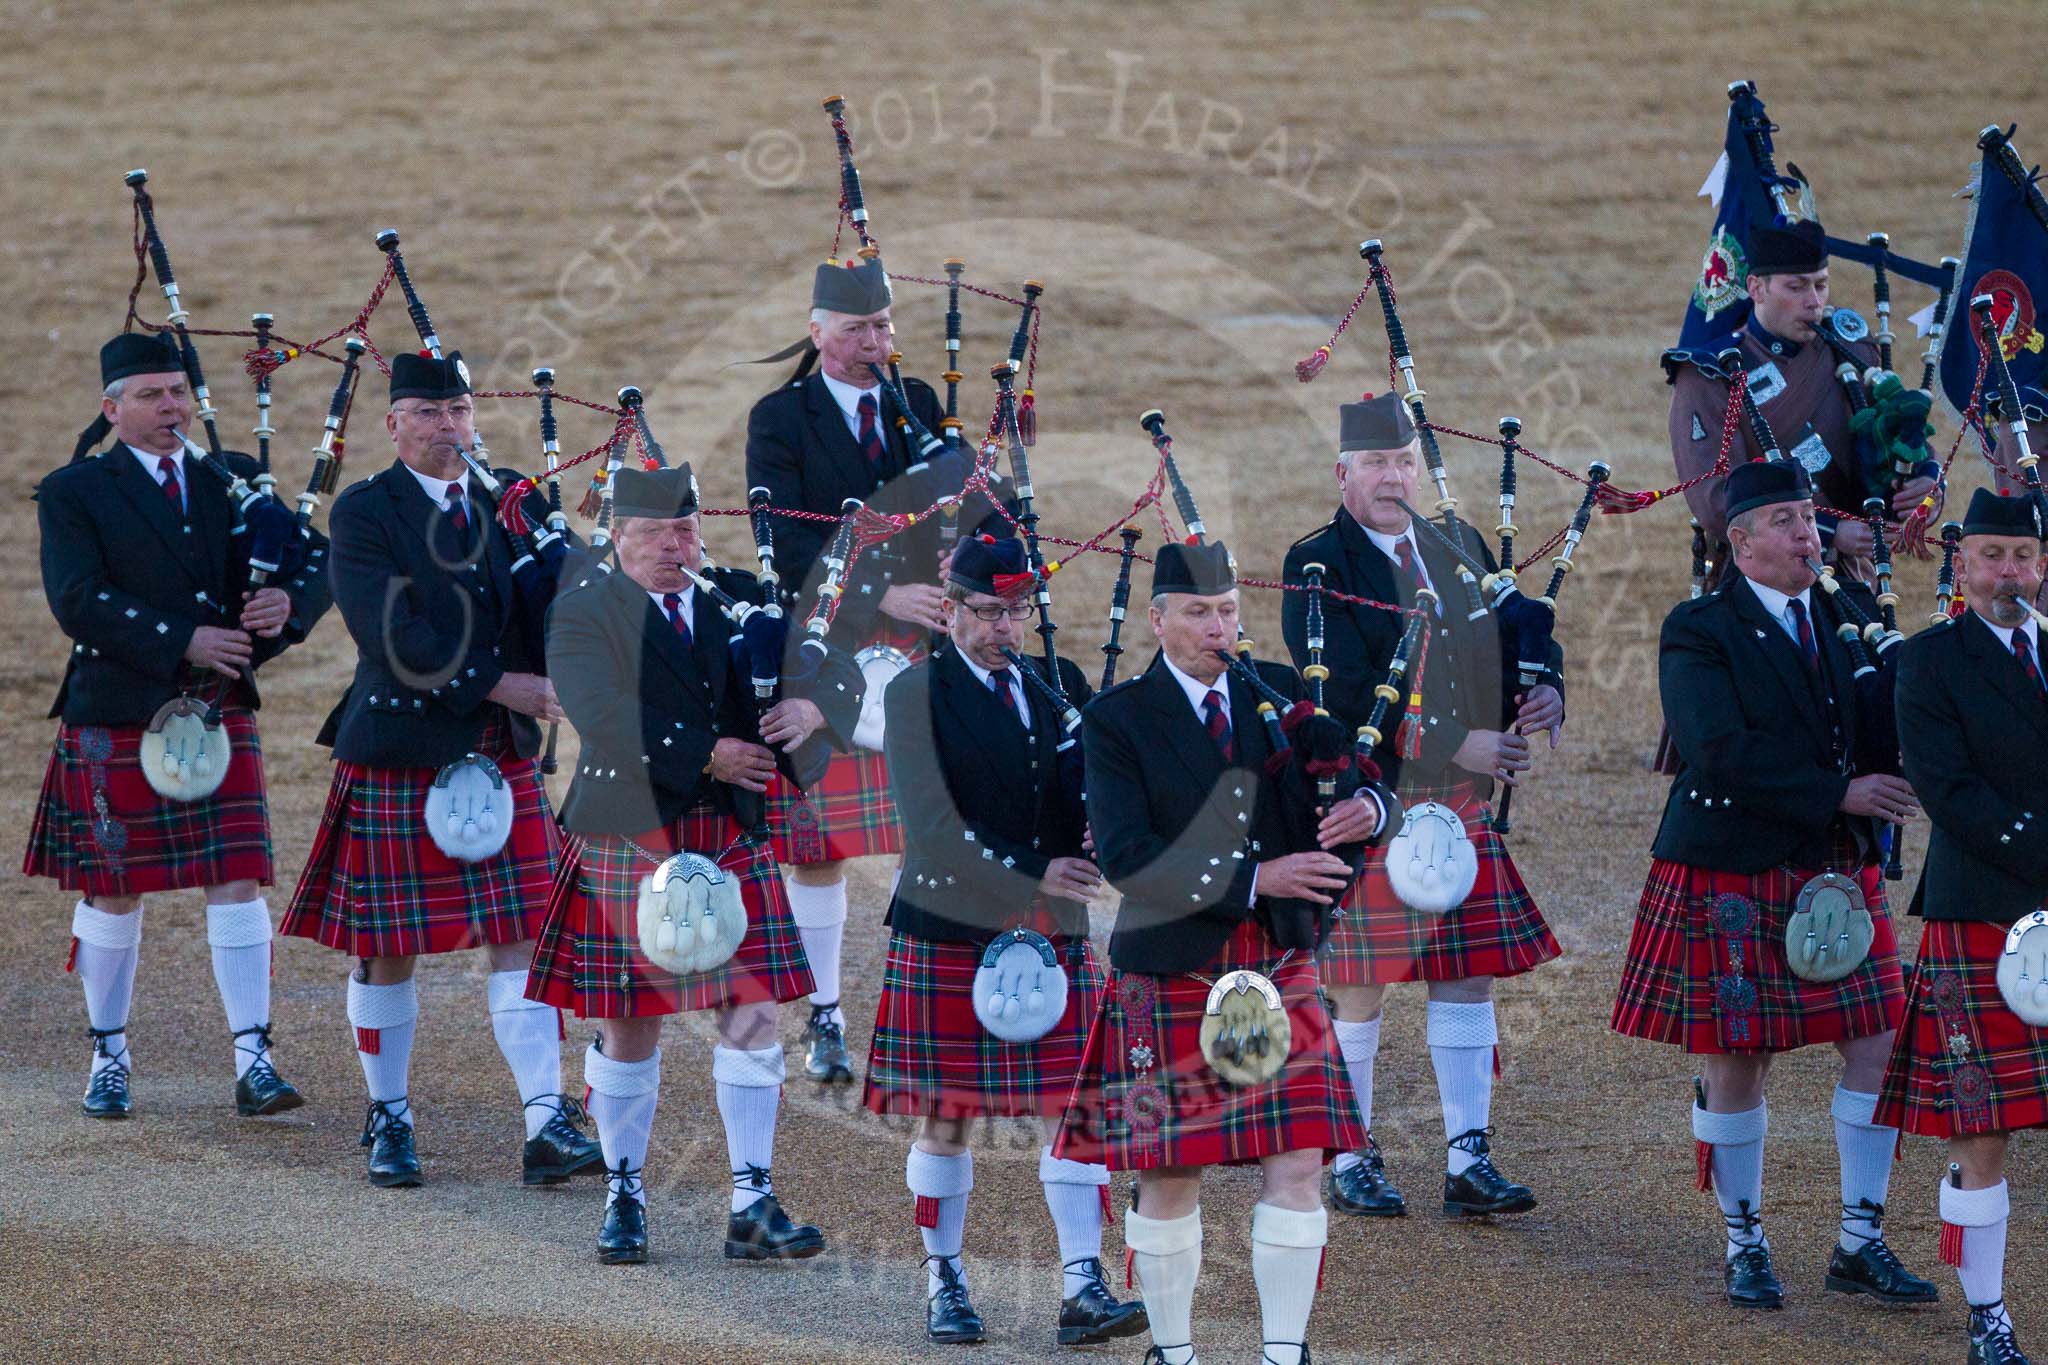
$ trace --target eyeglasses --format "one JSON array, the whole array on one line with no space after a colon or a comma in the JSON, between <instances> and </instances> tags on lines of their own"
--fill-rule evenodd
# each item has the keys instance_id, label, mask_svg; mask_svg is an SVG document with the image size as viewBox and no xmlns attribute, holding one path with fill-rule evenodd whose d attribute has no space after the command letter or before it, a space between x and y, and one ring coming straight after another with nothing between
<instances>
[{"instance_id":1,"label":"eyeglasses","mask_svg":"<svg viewBox=\"0 0 2048 1365\"><path fill-rule=\"evenodd\" d=\"M445 407L434 406L397 409L401 414L424 425L435 426L451 421L459 425L470 420L474 413L473 404L460 403Z\"/></svg>"},{"instance_id":2,"label":"eyeglasses","mask_svg":"<svg viewBox=\"0 0 2048 1365\"><path fill-rule=\"evenodd\" d=\"M991 605L964 605L966 610L983 622L993 623L1006 617L1013 622L1025 621L1032 613L1035 607L1028 600L1019 602Z\"/></svg>"}]
</instances>

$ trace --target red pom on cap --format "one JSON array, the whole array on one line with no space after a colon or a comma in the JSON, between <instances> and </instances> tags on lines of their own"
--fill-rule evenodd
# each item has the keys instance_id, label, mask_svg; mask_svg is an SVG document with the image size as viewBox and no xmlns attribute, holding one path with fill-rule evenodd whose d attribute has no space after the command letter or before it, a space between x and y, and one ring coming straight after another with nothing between
<instances>
[{"instance_id":1,"label":"red pom on cap","mask_svg":"<svg viewBox=\"0 0 2048 1365\"><path fill-rule=\"evenodd\" d=\"M996 543L995 537L989 533L981 533L978 537L981 543L988 545L992 545Z\"/></svg>"}]
</instances>

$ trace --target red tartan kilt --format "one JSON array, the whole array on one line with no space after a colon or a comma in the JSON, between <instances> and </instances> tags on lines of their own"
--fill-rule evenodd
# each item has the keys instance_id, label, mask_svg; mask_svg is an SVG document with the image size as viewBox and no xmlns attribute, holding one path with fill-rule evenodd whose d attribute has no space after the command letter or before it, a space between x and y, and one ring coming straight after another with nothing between
<instances>
[{"instance_id":1,"label":"red tartan kilt","mask_svg":"<svg viewBox=\"0 0 2048 1365\"><path fill-rule=\"evenodd\" d=\"M874 855L901 854L905 842L891 791L886 762L882 752L861 749L833 755L825 774L805 793L777 772L767 791L767 811L773 855L781 864L813 864Z\"/></svg>"},{"instance_id":2,"label":"red tartan kilt","mask_svg":"<svg viewBox=\"0 0 2048 1365\"><path fill-rule=\"evenodd\" d=\"M638 929L639 882L656 867L620 837L571 834L560 864L529 974L528 996L590 1018L661 1016L759 1002L785 1002L810 993L814 985L776 864L764 845L734 842L742 834L736 823L707 802L691 809L669 827L634 838L643 849L665 855L682 848L714 857L722 868L737 875L749 922L746 934L731 960L711 970L680 977L655 965L640 951Z\"/></svg>"},{"instance_id":3,"label":"red tartan kilt","mask_svg":"<svg viewBox=\"0 0 2048 1365\"><path fill-rule=\"evenodd\" d=\"M1717 871L1654 859L1640 899L1610 1026L1623 1035L1682 1046L1687 1052L1708 1054L1774 1052L1880 1034L1898 1026L1906 1001L1897 947L1878 864L1860 867L1857 878L1875 925L1868 959L1854 972L1834 983L1804 981L1789 969L1782 938L1799 889L1812 874L1775 869L1753 875ZM1716 1013L1719 976L1710 921L1713 900L1727 894L1749 898L1758 906L1758 920L1744 950L1744 976L1755 989L1755 1009L1724 1020Z\"/></svg>"},{"instance_id":4,"label":"red tartan kilt","mask_svg":"<svg viewBox=\"0 0 2048 1365\"><path fill-rule=\"evenodd\" d=\"M203 801L177 802L158 795L143 775L138 750L145 726L59 726L33 818L23 864L24 875L54 878L66 891L86 895L130 896L169 890L218 886L247 879L269 886L274 877L261 746L253 713L244 707L225 708L221 717L230 741L229 765L220 787ZM107 823L96 822L95 786L105 795ZM104 737L107 755L95 765L85 751Z\"/></svg>"},{"instance_id":5,"label":"red tartan kilt","mask_svg":"<svg viewBox=\"0 0 2048 1365\"><path fill-rule=\"evenodd\" d=\"M891 933L864 1091L864 1105L875 1113L947 1118L1059 1115L1067 1105L1104 989L1104 972L1087 939L1053 938L1070 986L1064 1014L1045 1036L1031 1043L1008 1043L984 1030L972 1007L972 985L984 948L978 944L924 940Z\"/></svg>"},{"instance_id":6,"label":"red tartan kilt","mask_svg":"<svg viewBox=\"0 0 2048 1365\"><path fill-rule=\"evenodd\" d=\"M1199 1031L1211 985L1190 975L1162 977L1115 971L1089 1037L1081 1068L1055 1144L1055 1154L1065 1159L1104 1163L1116 1170L1247 1163L1289 1151L1319 1149L1327 1156L1362 1145L1366 1137L1320 993L1314 960L1299 953L1275 971L1282 952L1255 920L1239 927L1203 976L1211 978L1242 967L1261 970L1280 988L1293 1027L1290 1056L1278 1076L1257 1086L1237 1089L1214 1073L1200 1054ZM1131 1056L1141 1046L1152 1050L1149 1068Z\"/></svg>"},{"instance_id":7,"label":"red tartan kilt","mask_svg":"<svg viewBox=\"0 0 2048 1365\"><path fill-rule=\"evenodd\" d=\"M1322 979L1330 985L1380 985L1408 981L1446 981L1519 975L1560 956L1561 948L1523 882L1500 837L1490 824L1490 810L1469 785L1446 790L1403 792L1403 800L1411 805L1433 798L1457 810L1474 845L1479 870L1471 893L1456 910L1440 917L1413 911L1399 900L1386 877L1384 848L1368 848L1363 872L1347 894L1318 966Z\"/></svg>"},{"instance_id":8,"label":"red tartan kilt","mask_svg":"<svg viewBox=\"0 0 2048 1365\"><path fill-rule=\"evenodd\" d=\"M375 768L337 761L315 842L282 925L283 933L308 938L356 957L432 954L532 939L538 931L562 842L533 760L518 759L502 722L494 722L481 738L476 751L494 759L515 797L514 822L503 849L486 861L467 863L450 858L431 840L422 811L437 768Z\"/></svg>"},{"instance_id":9,"label":"red tartan kilt","mask_svg":"<svg viewBox=\"0 0 2048 1365\"><path fill-rule=\"evenodd\" d=\"M1996 962L2003 949L2007 926L1988 922L1928 921L1907 991L1908 1007L1889 1061L1874 1122L1924 1136L1947 1138L2048 1126L2048 1030L2028 1025L2007 1007L1996 985ZM1959 1051L1953 1035L1961 1033L1968 1051Z\"/></svg>"}]
</instances>

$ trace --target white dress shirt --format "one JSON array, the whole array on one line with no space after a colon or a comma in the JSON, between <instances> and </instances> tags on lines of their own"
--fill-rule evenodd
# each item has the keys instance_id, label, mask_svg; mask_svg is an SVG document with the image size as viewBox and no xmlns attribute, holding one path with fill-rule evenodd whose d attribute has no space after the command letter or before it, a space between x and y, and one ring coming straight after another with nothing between
<instances>
[{"instance_id":1,"label":"white dress shirt","mask_svg":"<svg viewBox=\"0 0 2048 1365\"><path fill-rule=\"evenodd\" d=\"M1795 600L1799 601L1806 613L1810 628L1814 629L1816 650L1819 646L1818 628L1814 626L1810 599L1811 589L1804 590L1795 596L1786 594L1753 580L1747 580L1768 614L1777 620L1796 644L1800 644L1798 626L1789 608L1789 603Z\"/></svg>"},{"instance_id":2,"label":"white dress shirt","mask_svg":"<svg viewBox=\"0 0 2048 1365\"><path fill-rule=\"evenodd\" d=\"M2041 669L2039 653L2039 634L2036 622L2030 616L2019 629L2027 635L2029 651L2035 661L2037 672ZM1996 635L2004 649L2010 654L2012 647L2012 637L2015 628L2003 626L1978 613L1973 613Z\"/></svg>"},{"instance_id":3,"label":"white dress shirt","mask_svg":"<svg viewBox=\"0 0 2048 1365\"><path fill-rule=\"evenodd\" d=\"M464 501L466 515L474 516L471 499L466 488L466 473L455 480L446 480L427 475L409 465L404 465L408 472L416 479L431 501L443 511L449 510L451 488L460 488Z\"/></svg>"},{"instance_id":4,"label":"white dress shirt","mask_svg":"<svg viewBox=\"0 0 2048 1365\"><path fill-rule=\"evenodd\" d=\"M160 469L160 461L166 457L128 445L127 447L137 459L153 481L161 488L165 484ZM170 455L179 481L182 509L189 512L189 489L183 447Z\"/></svg>"},{"instance_id":5,"label":"white dress shirt","mask_svg":"<svg viewBox=\"0 0 2048 1365\"><path fill-rule=\"evenodd\" d=\"M680 600L678 604L677 613L690 629L693 642L696 634L696 624L694 614L694 602L696 593L695 584L687 584L676 594ZM652 590L647 590L650 598L665 620L668 619L667 607L663 599L667 594Z\"/></svg>"},{"instance_id":6,"label":"white dress shirt","mask_svg":"<svg viewBox=\"0 0 2048 1365\"><path fill-rule=\"evenodd\" d=\"M821 369L819 373L826 387L840 408L850 432L858 442L860 424L858 408L862 396L872 396L876 405L876 431L886 446L886 436L882 434L881 396L879 383L863 388L836 379Z\"/></svg>"}]
</instances>

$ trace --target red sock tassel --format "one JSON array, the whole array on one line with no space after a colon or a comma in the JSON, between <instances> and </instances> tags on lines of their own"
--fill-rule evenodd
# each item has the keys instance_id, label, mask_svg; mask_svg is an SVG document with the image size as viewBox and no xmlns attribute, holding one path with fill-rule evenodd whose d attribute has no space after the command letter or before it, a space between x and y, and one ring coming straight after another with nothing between
<instances>
[{"instance_id":1,"label":"red sock tassel","mask_svg":"<svg viewBox=\"0 0 2048 1365\"><path fill-rule=\"evenodd\" d=\"M1127 1247L1124 1253L1125 1287L1127 1291L1134 1291L1134 1252Z\"/></svg>"},{"instance_id":2,"label":"red sock tassel","mask_svg":"<svg viewBox=\"0 0 2048 1365\"><path fill-rule=\"evenodd\" d=\"M1099 1196L1102 1220L1106 1225L1113 1220L1110 1186L1106 1183L1097 1187Z\"/></svg>"},{"instance_id":3,"label":"red sock tassel","mask_svg":"<svg viewBox=\"0 0 2048 1365\"><path fill-rule=\"evenodd\" d=\"M1893 1159L1894 1163L1903 1160L1903 1129L1899 1130L1895 1139L1895 1146Z\"/></svg>"},{"instance_id":4,"label":"red sock tassel","mask_svg":"<svg viewBox=\"0 0 2048 1365\"><path fill-rule=\"evenodd\" d=\"M357 1051L367 1055L380 1055L380 1030L358 1026L355 1029Z\"/></svg>"},{"instance_id":5,"label":"red sock tassel","mask_svg":"<svg viewBox=\"0 0 2048 1365\"><path fill-rule=\"evenodd\" d=\"M1327 1244L1319 1253L1318 1269L1316 1281L1316 1288L1319 1293L1324 1285L1324 1275L1327 1259Z\"/></svg>"},{"instance_id":6,"label":"red sock tassel","mask_svg":"<svg viewBox=\"0 0 2048 1365\"><path fill-rule=\"evenodd\" d=\"M71 936L70 943L63 969L67 973L74 973L79 946L79 941L76 936Z\"/></svg>"},{"instance_id":7,"label":"red sock tassel","mask_svg":"<svg viewBox=\"0 0 2048 1365\"><path fill-rule=\"evenodd\" d=\"M566 1042L566 1022L562 1011L558 1008L556 1011L557 1016L558 1034L558 1042Z\"/></svg>"},{"instance_id":8,"label":"red sock tassel","mask_svg":"<svg viewBox=\"0 0 2048 1365\"><path fill-rule=\"evenodd\" d=\"M1703 1192L1711 1192L1713 1188L1712 1171L1712 1160L1713 1144L1702 1140L1696 1140L1696 1188Z\"/></svg>"},{"instance_id":9,"label":"red sock tassel","mask_svg":"<svg viewBox=\"0 0 2048 1365\"><path fill-rule=\"evenodd\" d=\"M1963 1238L1964 1230L1963 1226L1943 1221L1939 1242L1939 1257L1943 1263L1952 1267L1961 1268L1963 1261Z\"/></svg>"},{"instance_id":10,"label":"red sock tassel","mask_svg":"<svg viewBox=\"0 0 2048 1365\"><path fill-rule=\"evenodd\" d=\"M939 1220L940 1202L937 1198L919 1195L915 1200L915 1223L918 1227L928 1229L936 1228Z\"/></svg>"},{"instance_id":11,"label":"red sock tassel","mask_svg":"<svg viewBox=\"0 0 2048 1365\"><path fill-rule=\"evenodd\" d=\"M1503 1076L1503 1069L1500 1049L1497 1044L1493 1047L1492 1060L1492 1073L1496 1081Z\"/></svg>"}]
</instances>

